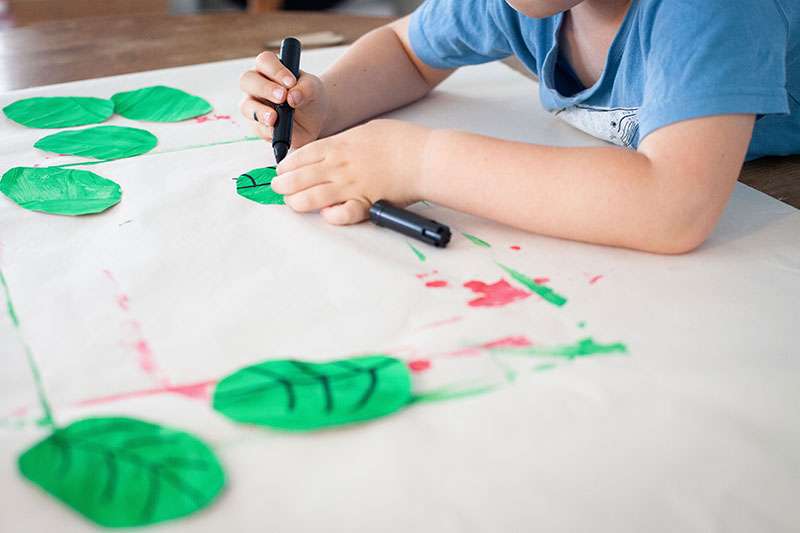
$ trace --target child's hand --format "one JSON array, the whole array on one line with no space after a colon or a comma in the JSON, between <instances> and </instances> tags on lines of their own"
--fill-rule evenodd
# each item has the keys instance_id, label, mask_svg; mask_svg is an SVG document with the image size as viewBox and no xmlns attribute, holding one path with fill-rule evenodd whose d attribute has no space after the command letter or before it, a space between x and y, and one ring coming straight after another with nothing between
<instances>
[{"instance_id":1,"label":"child's hand","mask_svg":"<svg viewBox=\"0 0 800 533\"><path fill-rule=\"evenodd\" d=\"M384 199L402 208L420 199L419 187L421 179L424 152L431 129L393 120L376 120L330 137L312 143L288 155L277 168L278 176L272 180L272 189L284 195L286 204L296 211L311 211L319 209L327 222L339 225L356 223L366 219L372 203Z\"/></svg>"},{"instance_id":2,"label":"child's hand","mask_svg":"<svg viewBox=\"0 0 800 533\"><path fill-rule=\"evenodd\" d=\"M246 94L240 103L240 110L247 119L251 130L258 136L271 142L276 117L275 105L285 102L295 108L292 146L296 148L304 145L318 138L325 124L332 112L332 108L326 87L318 77L301 71L297 80L273 52L263 52L256 57L255 69L244 72L240 78L240 87Z\"/></svg>"}]
</instances>

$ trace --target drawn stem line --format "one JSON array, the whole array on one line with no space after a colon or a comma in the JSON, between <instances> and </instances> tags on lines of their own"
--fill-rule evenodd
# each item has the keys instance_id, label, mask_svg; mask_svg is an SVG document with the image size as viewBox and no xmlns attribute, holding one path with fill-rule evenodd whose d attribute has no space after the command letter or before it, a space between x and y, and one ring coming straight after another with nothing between
<instances>
[{"instance_id":1,"label":"drawn stem line","mask_svg":"<svg viewBox=\"0 0 800 533\"><path fill-rule=\"evenodd\" d=\"M32 353L23 336L20 327L18 318L13 305L9 289L5 278L1 268L0 270L0 282L3 287L9 315L18 334L22 345L26 354L27 359L34 381L40 405L44 413L43 422L54 430L57 429L48 400L45 394L44 389L39 370Z\"/></svg>"},{"instance_id":2,"label":"drawn stem line","mask_svg":"<svg viewBox=\"0 0 800 533\"><path fill-rule=\"evenodd\" d=\"M245 137L245 138L199 145L194 145L152 152L148 152L135 157L142 157L177 152L200 149L210 147L260 140L260 137ZM52 165L46 168L54 167L63 168L67 168L81 166L94 165L121 160L119 159L110 159L106 160L92 161L58 165Z\"/></svg>"}]
</instances>

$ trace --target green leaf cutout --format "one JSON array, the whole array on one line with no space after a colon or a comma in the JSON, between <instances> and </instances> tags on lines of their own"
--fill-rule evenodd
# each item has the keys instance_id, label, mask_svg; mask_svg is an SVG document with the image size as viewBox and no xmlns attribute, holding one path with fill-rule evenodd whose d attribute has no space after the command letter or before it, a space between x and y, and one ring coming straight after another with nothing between
<instances>
[{"instance_id":1,"label":"green leaf cutout","mask_svg":"<svg viewBox=\"0 0 800 533\"><path fill-rule=\"evenodd\" d=\"M25 477L88 518L104 526L123 527L146 525L191 514L209 504L224 486L224 473L214 454L204 443L187 433L128 418L91 418L79 421L55 432L19 456L19 469Z\"/></svg>"},{"instance_id":2,"label":"green leaf cutout","mask_svg":"<svg viewBox=\"0 0 800 533\"><path fill-rule=\"evenodd\" d=\"M238 177L236 184L237 192L239 195L261 204L272 204L281 205L285 204L283 195L274 192L271 186L271 181L277 175L274 167L266 167L252 170Z\"/></svg>"},{"instance_id":3,"label":"green leaf cutout","mask_svg":"<svg viewBox=\"0 0 800 533\"><path fill-rule=\"evenodd\" d=\"M93 97L33 97L14 102L3 109L4 114L10 119L22 125L37 128L52 128L71 127L89 124L101 123L110 117L114 110L114 105L112 101Z\"/></svg>"},{"instance_id":4,"label":"green leaf cutout","mask_svg":"<svg viewBox=\"0 0 800 533\"><path fill-rule=\"evenodd\" d=\"M164 86L154 86L131 91L117 93L111 97L117 113L126 118L134 120L157 122L175 122L206 114L212 110L212 106L204 99L187 93L181 90Z\"/></svg>"},{"instance_id":5,"label":"green leaf cutout","mask_svg":"<svg viewBox=\"0 0 800 533\"><path fill-rule=\"evenodd\" d=\"M412 398L410 373L404 363L391 357L374 355L325 363L313 363L289 360L270 361L242 369L219 382L213 397L213 409L236 421L289 430L307 430L362 421L388 415L408 405Z\"/></svg>"},{"instance_id":6,"label":"green leaf cutout","mask_svg":"<svg viewBox=\"0 0 800 533\"><path fill-rule=\"evenodd\" d=\"M34 147L46 151L62 154L74 155L104 160L125 158L142 154L154 148L158 142L156 136L146 130L134 128L107 125L78 130L65 131L53 134L43 138L36 142Z\"/></svg>"},{"instance_id":7,"label":"green leaf cutout","mask_svg":"<svg viewBox=\"0 0 800 533\"><path fill-rule=\"evenodd\" d=\"M0 192L24 208L31 210L64 215L80 215L101 212L119 202L122 194L120 186L116 183L89 171L51 167L16 167L7 171L0 179Z\"/></svg>"}]
</instances>

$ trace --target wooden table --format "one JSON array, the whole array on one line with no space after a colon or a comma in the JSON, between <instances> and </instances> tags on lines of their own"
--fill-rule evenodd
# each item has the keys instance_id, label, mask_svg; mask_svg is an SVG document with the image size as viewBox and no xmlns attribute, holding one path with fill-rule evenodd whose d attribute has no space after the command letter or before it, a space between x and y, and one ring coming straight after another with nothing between
<instances>
[{"instance_id":1,"label":"wooden table","mask_svg":"<svg viewBox=\"0 0 800 533\"><path fill-rule=\"evenodd\" d=\"M346 43L351 43L361 35L385 23L391 19L319 13L276 12L260 14L233 13L178 16L151 14L117 17L99 17L47 23L0 31L0 90L9 90L163 68L255 56L264 49L266 42L287 36L327 30L342 34ZM745 165L740 181L800 209L800 155L785 158L767 158Z\"/></svg>"}]
</instances>

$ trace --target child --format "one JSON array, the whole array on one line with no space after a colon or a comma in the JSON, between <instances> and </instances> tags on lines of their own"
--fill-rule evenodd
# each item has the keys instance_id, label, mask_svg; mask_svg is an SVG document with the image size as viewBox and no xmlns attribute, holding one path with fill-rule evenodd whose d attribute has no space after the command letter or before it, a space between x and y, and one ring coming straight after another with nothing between
<instances>
[{"instance_id":1,"label":"child","mask_svg":"<svg viewBox=\"0 0 800 533\"><path fill-rule=\"evenodd\" d=\"M688 252L698 246L711 232L728 201L745 159L800 152L800 1L783 0L429 0L413 14L363 36L320 77L304 73L296 81L271 52L258 55L255 69L244 73L239 82L246 95L240 106L256 134L270 141L276 104L287 100L296 110L292 153L280 164L272 186L296 212L318 210L330 224L351 224L367 219L370 204L382 198L404 207L422 199L546 235L668 254ZM376 120L347 129L374 116L422 98L459 66L497 60L514 54L539 77L542 104L577 127L619 146L569 148L519 143L462 132L432 129L393 120Z\"/></svg>"}]
</instances>

